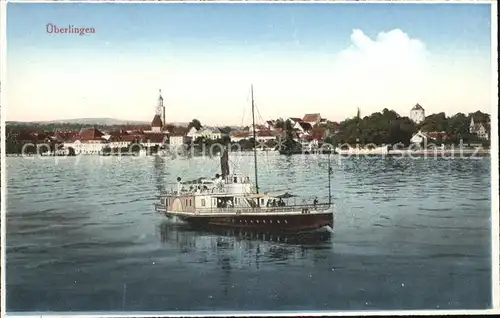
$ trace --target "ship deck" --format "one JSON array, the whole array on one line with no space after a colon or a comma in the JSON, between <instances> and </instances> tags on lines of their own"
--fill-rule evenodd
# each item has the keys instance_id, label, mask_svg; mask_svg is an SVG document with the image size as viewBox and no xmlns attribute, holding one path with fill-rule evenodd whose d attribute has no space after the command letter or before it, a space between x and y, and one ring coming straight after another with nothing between
<instances>
[{"instance_id":1,"label":"ship deck","mask_svg":"<svg viewBox=\"0 0 500 318\"><path fill-rule=\"evenodd\" d=\"M320 214L329 213L328 211L333 205L326 203L322 204L310 205L293 205L278 207L239 207L217 208L202 208L198 209L194 212L178 211L167 211L165 204L155 204L156 211L172 215L200 217L211 216L223 217L224 216L247 215L290 215L313 214Z\"/></svg>"}]
</instances>

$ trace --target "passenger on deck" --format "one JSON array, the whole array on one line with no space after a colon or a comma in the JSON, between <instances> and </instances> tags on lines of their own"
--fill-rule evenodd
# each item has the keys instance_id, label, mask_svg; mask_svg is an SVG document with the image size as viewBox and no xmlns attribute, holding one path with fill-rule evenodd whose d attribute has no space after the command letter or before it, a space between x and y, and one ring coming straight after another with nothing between
<instances>
[{"instance_id":1,"label":"passenger on deck","mask_svg":"<svg viewBox=\"0 0 500 318\"><path fill-rule=\"evenodd\" d=\"M278 206L282 207L285 206L285 203L281 198L278 203Z\"/></svg>"},{"instance_id":2,"label":"passenger on deck","mask_svg":"<svg viewBox=\"0 0 500 318\"><path fill-rule=\"evenodd\" d=\"M316 196L313 202L314 207L316 207L317 203L318 205L318 200Z\"/></svg>"}]
</instances>

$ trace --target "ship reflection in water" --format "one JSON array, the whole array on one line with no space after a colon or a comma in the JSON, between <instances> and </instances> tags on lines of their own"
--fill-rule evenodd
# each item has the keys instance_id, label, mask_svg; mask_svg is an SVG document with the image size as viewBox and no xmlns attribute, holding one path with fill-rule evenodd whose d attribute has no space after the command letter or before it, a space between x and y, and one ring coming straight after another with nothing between
<instances>
[{"instance_id":1,"label":"ship reflection in water","mask_svg":"<svg viewBox=\"0 0 500 318\"><path fill-rule=\"evenodd\" d=\"M166 243L172 240L178 240L180 231L184 237L185 236L193 240L194 248L196 245L195 240L200 237L205 238L209 235L219 238L225 237L234 239L234 241L255 241L282 243L292 245L300 245L330 242L333 235L331 229L324 228L318 231L299 234L294 234L248 231L233 229L207 229L201 230L190 225L189 224L172 222L165 222L160 225L162 242Z\"/></svg>"},{"instance_id":2,"label":"ship reflection in water","mask_svg":"<svg viewBox=\"0 0 500 318\"><path fill-rule=\"evenodd\" d=\"M167 245L172 245L183 253L197 253L204 256L198 260L203 263L209 262L211 258L222 266L222 270L228 270L232 266L251 266L259 270L262 264L283 264L294 261L314 262L320 259L324 259L325 252L332 250L333 236L332 231L325 228L317 231L301 234L281 234L230 229L208 229L202 230L194 228L188 224L166 221L160 225L161 242ZM322 251L315 256L316 251Z\"/></svg>"}]
</instances>

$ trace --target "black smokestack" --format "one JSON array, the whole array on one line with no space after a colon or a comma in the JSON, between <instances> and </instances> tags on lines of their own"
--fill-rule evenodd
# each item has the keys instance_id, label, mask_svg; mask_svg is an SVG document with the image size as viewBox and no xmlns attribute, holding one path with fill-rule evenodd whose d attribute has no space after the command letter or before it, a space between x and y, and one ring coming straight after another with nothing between
<instances>
[{"instance_id":1,"label":"black smokestack","mask_svg":"<svg viewBox=\"0 0 500 318\"><path fill-rule=\"evenodd\" d=\"M224 178L230 174L229 167L228 153L228 149L226 145L224 148L222 152L221 159L221 169L222 177Z\"/></svg>"}]
</instances>

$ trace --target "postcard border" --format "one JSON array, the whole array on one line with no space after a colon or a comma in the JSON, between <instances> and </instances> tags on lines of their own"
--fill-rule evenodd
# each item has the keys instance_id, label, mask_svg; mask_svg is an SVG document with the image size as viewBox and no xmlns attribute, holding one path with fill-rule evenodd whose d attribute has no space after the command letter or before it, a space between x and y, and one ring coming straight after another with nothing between
<instances>
[{"instance_id":1,"label":"postcard border","mask_svg":"<svg viewBox=\"0 0 500 318\"><path fill-rule=\"evenodd\" d=\"M487 314L500 313L500 258L499 254L500 242L499 230L500 226L499 207L499 184L498 179L499 175L498 154L499 149L498 122L498 59L497 44L498 25L497 18L498 6L497 1L492 0L470 1L455 0L451 1L409 1L405 0L393 1L382 0L360 1L356 2L350 1L321 0L303 1L238 1L142 1L69 1L40 1L2 0L0 4L1 11L0 22L0 85L4 84L3 90L0 86L0 107L1 167L1 242L0 249L1 263L1 301L0 305L2 317L7 316L6 307L5 271L6 221L6 198L5 113L6 94L5 90L7 45L6 36L7 3L41 4L46 3L55 4L74 3L138 3L142 4L163 3L196 3L205 4L228 3L238 4L267 3L277 4L282 3L309 3L313 4L326 3L347 3L354 4L383 3L406 4L404 3L433 4L441 3L451 4L455 3L484 4L491 4L491 81L492 87L491 91L492 105L491 114L492 118L491 135L491 209L491 252L492 265L491 269L492 291L492 309L473 310L403 310L338 312L334 311L324 311L278 312L273 311L267 312L215 312L211 313L203 312L171 312L155 313L157 312L117 314L107 313L103 315L97 313L59 313L54 315L42 313L9 313L8 316L19 317L33 317L33 315L44 317L154 317L226 316L301 316L305 314L312 316L328 315L332 316L401 315L472 314Z\"/></svg>"}]
</instances>

